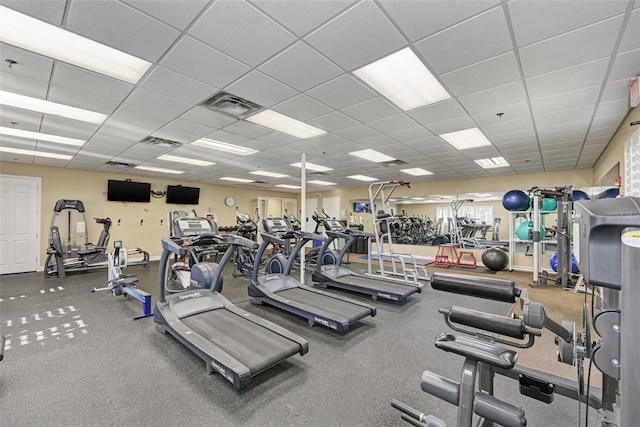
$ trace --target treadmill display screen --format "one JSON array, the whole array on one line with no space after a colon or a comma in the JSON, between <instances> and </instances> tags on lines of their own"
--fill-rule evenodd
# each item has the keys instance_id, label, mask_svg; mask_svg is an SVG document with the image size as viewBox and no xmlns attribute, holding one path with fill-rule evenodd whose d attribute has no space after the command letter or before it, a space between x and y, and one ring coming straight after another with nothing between
<instances>
[{"instance_id":1,"label":"treadmill display screen","mask_svg":"<svg viewBox=\"0 0 640 427\"><path fill-rule=\"evenodd\" d=\"M177 221L178 227L182 236L197 236L203 233L212 232L212 228L210 224L207 220L203 219L182 219Z\"/></svg>"},{"instance_id":2,"label":"treadmill display screen","mask_svg":"<svg viewBox=\"0 0 640 427\"><path fill-rule=\"evenodd\" d=\"M288 231L288 226L286 221L282 219L266 219L264 222L265 227L265 231L269 233L282 233Z\"/></svg>"}]
</instances>

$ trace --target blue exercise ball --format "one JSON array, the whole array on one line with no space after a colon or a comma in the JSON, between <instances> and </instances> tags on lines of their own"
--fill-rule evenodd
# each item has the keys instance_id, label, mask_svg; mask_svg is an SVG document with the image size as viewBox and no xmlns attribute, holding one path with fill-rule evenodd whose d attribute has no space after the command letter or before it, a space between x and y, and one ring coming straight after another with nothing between
<instances>
[{"instance_id":1,"label":"blue exercise ball","mask_svg":"<svg viewBox=\"0 0 640 427\"><path fill-rule=\"evenodd\" d=\"M521 240L529 240L529 234L533 229L533 221L525 221L519 225L516 231L517 237ZM546 232L545 228L540 224L540 232L541 236L544 236Z\"/></svg>"},{"instance_id":2,"label":"blue exercise ball","mask_svg":"<svg viewBox=\"0 0 640 427\"><path fill-rule=\"evenodd\" d=\"M509 211L525 211L529 209L530 204L530 200L527 194L522 191L518 190L511 190L506 193L503 197L502 202L504 208Z\"/></svg>"},{"instance_id":3,"label":"blue exercise ball","mask_svg":"<svg viewBox=\"0 0 640 427\"><path fill-rule=\"evenodd\" d=\"M550 266L554 272L557 272L558 268L558 253L554 252L550 259ZM580 272L574 255L572 253L571 258L571 270L573 274L577 274Z\"/></svg>"},{"instance_id":4,"label":"blue exercise ball","mask_svg":"<svg viewBox=\"0 0 640 427\"><path fill-rule=\"evenodd\" d=\"M612 198L616 198L619 196L619 192L620 192L619 188L611 188L602 192L595 197L598 199Z\"/></svg>"},{"instance_id":5,"label":"blue exercise ball","mask_svg":"<svg viewBox=\"0 0 640 427\"><path fill-rule=\"evenodd\" d=\"M589 200L591 200L590 199L589 195L585 192L580 190L574 190L572 191L572 195L571 197L572 201Z\"/></svg>"}]
</instances>

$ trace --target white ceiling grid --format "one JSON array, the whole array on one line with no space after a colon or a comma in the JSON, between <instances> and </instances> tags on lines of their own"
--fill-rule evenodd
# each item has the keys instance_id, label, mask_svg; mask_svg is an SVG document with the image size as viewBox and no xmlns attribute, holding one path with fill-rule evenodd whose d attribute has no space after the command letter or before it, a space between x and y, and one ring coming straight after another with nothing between
<instances>
[{"instance_id":1,"label":"white ceiling grid","mask_svg":"<svg viewBox=\"0 0 640 427\"><path fill-rule=\"evenodd\" d=\"M336 182L341 187L363 187L362 183L345 177L360 174L383 180L405 178L414 181L435 181L592 167L628 112L628 81L640 73L640 2L632 0L575 0L571 1L499 0L404 1L390 0L247 0L188 1L106 0L97 2L77 0L2 0L3 5L154 63L143 78L134 85L4 44L0 45L2 56L0 89L108 114L107 120L99 126L4 106L0 108L0 125L88 140L82 148L2 136L0 142L3 146L74 155L70 161L1 153L0 160L171 179L170 175L105 164L111 161L184 170L179 180L265 188L278 184L298 184L299 169L291 166L306 151L308 161L335 169L320 179ZM357 78L352 71L409 46L450 93L451 99L405 112ZM326 134L303 140L216 112L198 104L222 90L325 130ZM437 135L478 126L493 145L459 152ZM244 156L210 150L189 144L203 137L257 149L260 153ZM370 148L404 161L407 165L380 165L350 156L348 152ZM257 179L248 173L256 169L287 174L286 178L259 177L265 184L237 184L218 180L224 176ZM198 167L156 160L161 153L213 161L214 166ZM504 156L511 167L484 170L473 161L478 158ZM139 143L148 135L176 141L183 146L168 148ZM404 176L399 169L419 166L435 174L423 177ZM9 68L5 59L18 61Z\"/></svg>"}]
</instances>

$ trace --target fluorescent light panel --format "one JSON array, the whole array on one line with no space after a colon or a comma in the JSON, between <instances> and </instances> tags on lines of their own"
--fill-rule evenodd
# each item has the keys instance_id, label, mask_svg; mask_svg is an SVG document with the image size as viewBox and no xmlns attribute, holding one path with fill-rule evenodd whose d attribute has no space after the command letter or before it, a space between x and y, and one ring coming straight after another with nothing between
<instances>
[{"instance_id":1,"label":"fluorescent light panel","mask_svg":"<svg viewBox=\"0 0 640 427\"><path fill-rule=\"evenodd\" d=\"M305 162L305 169L318 172L326 172L334 170L331 168L322 166L308 162ZM302 166L301 162L297 162L299 163L293 163L289 165L300 168L302 167Z\"/></svg>"},{"instance_id":2,"label":"fluorescent light panel","mask_svg":"<svg viewBox=\"0 0 640 427\"><path fill-rule=\"evenodd\" d=\"M456 149L461 150L479 147L492 145L490 141L486 137L478 128L471 128L465 130L439 135L442 138Z\"/></svg>"},{"instance_id":3,"label":"fluorescent light panel","mask_svg":"<svg viewBox=\"0 0 640 427\"><path fill-rule=\"evenodd\" d=\"M107 115L66 105L44 100L34 98L0 90L0 104L9 106L38 112L46 114L50 114L86 122L97 124L102 124L107 117Z\"/></svg>"},{"instance_id":4,"label":"fluorescent light panel","mask_svg":"<svg viewBox=\"0 0 640 427\"><path fill-rule=\"evenodd\" d=\"M420 176L433 175L433 173L424 169L420 168L410 168L406 169L401 169L400 171L407 174L415 176Z\"/></svg>"},{"instance_id":5,"label":"fluorescent light panel","mask_svg":"<svg viewBox=\"0 0 640 427\"><path fill-rule=\"evenodd\" d=\"M246 120L251 122L301 139L306 139L327 133L325 131L297 120L271 110L265 110L247 118Z\"/></svg>"},{"instance_id":6,"label":"fluorescent light panel","mask_svg":"<svg viewBox=\"0 0 640 427\"><path fill-rule=\"evenodd\" d=\"M431 104L451 98L451 96L425 66L419 58L408 47L359 69L353 73L405 111Z\"/></svg>"},{"instance_id":7,"label":"fluorescent light panel","mask_svg":"<svg viewBox=\"0 0 640 427\"><path fill-rule=\"evenodd\" d=\"M291 189L299 189L302 187L300 186L285 184L277 184L276 187L286 188Z\"/></svg>"},{"instance_id":8,"label":"fluorescent light panel","mask_svg":"<svg viewBox=\"0 0 640 427\"><path fill-rule=\"evenodd\" d=\"M347 176L347 178L363 181L375 181L378 179L372 177L361 175L350 175L352 176Z\"/></svg>"},{"instance_id":9,"label":"fluorescent light panel","mask_svg":"<svg viewBox=\"0 0 640 427\"><path fill-rule=\"evenodd\" d=\"M259 170L257 171L253 171L249 173L251 174L265 176L275 178L283 178L288 177L288 175L279 173L264 171Z\"/></svg>"},{"instance_id":10,"label":"fluorescent light panel","mask_svg":"<svg viewBox=\"0 0 640 427\"><path fill-rule=\"evenodd\" d=\"M249 148L231 144L219 141L202 138L191 143L194 145L200 146L211 149L239 155L247 155L254 154L258 152L258 150L251 149Z\"/></svg>"},{"instance_id":11,"label":"fluorescent light panel","mask_svg":"<svg viewBox=\"0 0 640 427\"><path fill-rule=\"evenodd\" d=\"M175 170L149 166L145 166L142 165L138 166L133 167L136 169L155 172L171 174L181 174L185 172L183 171Z\"/></svg>"},{"instance_id":12,"label":"fluorescent light panel","mask_svg":"<svg viewBox=\"0 0 640 427\"><path fill-rule=\"evenodd\" d=\"M256 182L253 180L240 178L230 177L221 177L220 180L236 182L243 183L247 183Z\"/></svg>"},{"instance_id":13,"label":"fluorescent light panel","mask_svg":"<svg viewBox=\"0 0 640 427\"><path fill-rule=\"evenodd\" d=\"M69 155L59 154L39 151L22 149L13 148L0 146L0 152L4 152L9 153L27 155L41 157L51 158L65 160L70 160L73 156Z\"/></svg>"},{"instance_id":14,"label":"fluorescent light panel","mask_svg":"<svg viewBox=\"0 0 640 427\"><path fill-rule=\"evenodd\" d=\"M144 60L60 28L2 6L0 6L0 41L86 69L134 84L142 77L152 64Z\"/></svg>"},{"instance_id":15,"label":"fluorescent light panel","mask_svg":"<svg viewBox=\"0 0 640 427\"><path fill-rule=\"evenodd\" d=\"M192 165L199 166L211 166L215 164L214 162L205 161L177 156L171 155L161 155L156 159Z\"/></svg>"},{"instance_id":16,"label":"fluorescent light panel","mask_svg":"<svg viewBox=\"0 0 640 427\"><path fill-rule=\"evenodd\" d=\"M71 138L55 135L29 131L18 129L0 126L0 135L6 135L35 140L38 140L76 146L82 146L86 141L79 139Z\"/></svg>"},{"instance_id":17,"label":"fluorescent light panel","mask_svg":"<svg viewBox=\"0 0 640 427\"><path fill-rule=\"evenodd\" d=\"M391 161L396 160L396 159L390 156L384 154L372 149L367 149L348 153L349 154L375 163L379 163Z\"/></svg>"},{"instance_id":18,"label":"fluorescent light panel","mask_svg":"<svg viewBox=\"0 0 640 427\"><path fill-rule=\"evenodd\" d=\"M319 180L310 180L312 181L307 181L308 183L320 185L329 186L333 185L337 185L336 183Z\"/></svg>"},{"instance_id":19,"label":"fluorescent light panel","mask_svg":"<svg viewBox=\"0 0 640 427\"><path fill-rule=\"evenodd\" d=\"M483 168L488 169L495 168L508 167L509 165L507 161L502 157L495 157L493 158L489 158L474 160L477 164Z\"/></svg>"}]
</instances>

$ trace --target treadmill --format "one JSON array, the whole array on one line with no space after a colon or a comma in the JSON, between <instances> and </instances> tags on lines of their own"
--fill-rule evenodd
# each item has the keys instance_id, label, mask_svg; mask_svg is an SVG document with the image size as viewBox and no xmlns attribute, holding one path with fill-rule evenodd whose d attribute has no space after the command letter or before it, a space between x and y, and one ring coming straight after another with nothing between
<instances>
[{"instance_id":1,"label":"treadmill","mask_svg":"<svg viewBox=\"0 0 640 427\"><path fill-rule=\"evenodd\" d=\"M325 231L329 238L323 242L315 269L312 274L312 282L326 286L345 289L351 291L370 295L374 301L379 298L404 303L413 294L422 292L423 284L405 283L376 278L358 274L342 266L343 257L359 236L369 238L374 236L370 233L348 229L339 221L334 219L324 220ZM328 246L337 238L345 239L345 245L338 256Z\"/></svg>"},{"instance_id":2,"label":"treadmill","mask_svg":"<svg viewBox=\"0 0 640 427\"><path fill-rule=\"evenodd\" d=\"M154 319L160 332L170 334L206 362L207 373L217 372L231 382L236 390L248 385L252 377L296 354L303 355L308 352L308 344L305 339L273 323L237 307L221 294L223 269L237 246L253 248L258 244L250 240L234 235L215 235L206 231L194 237L181 239L161 238L163 250L160 262L158 286L158 301L154 311ZM191 266L190 279L191 289L168 295L165 289L170 267L168 263L172 255L183 256L186 249L182 246L183 240L189 240L192 246L222 244L229 245L219 264L204 262ZM204 219L201 224L205 225L210 223ZM193 228L188 232L193 235Z\"/></svg>"},{"instance_id":3,"label":"treadmill","mask_svg":"<svg viewBox=\"0 0 640 427\"><path fill-rule=\"evenodd\" d=\"M252 303L260 304L265 303L279 308L307 319L310 326L319 324L340 332L344 332L353 324L368 316L376 316L376 307L371 305L336 295L304 285L289 275L295 259L306 243L312 240L324 240L323 236L298 230L291 230L286 219L276 218L262 220L266 232L261 234L262 241L255 258L253 276L248 291ZM297 243L287 257L282 254L277 254L267 261L267 274L259 278L260 261L266 249L270 244L281 247L288 247L289 239L296 239Z\"/></svg>"}]
</instances>

